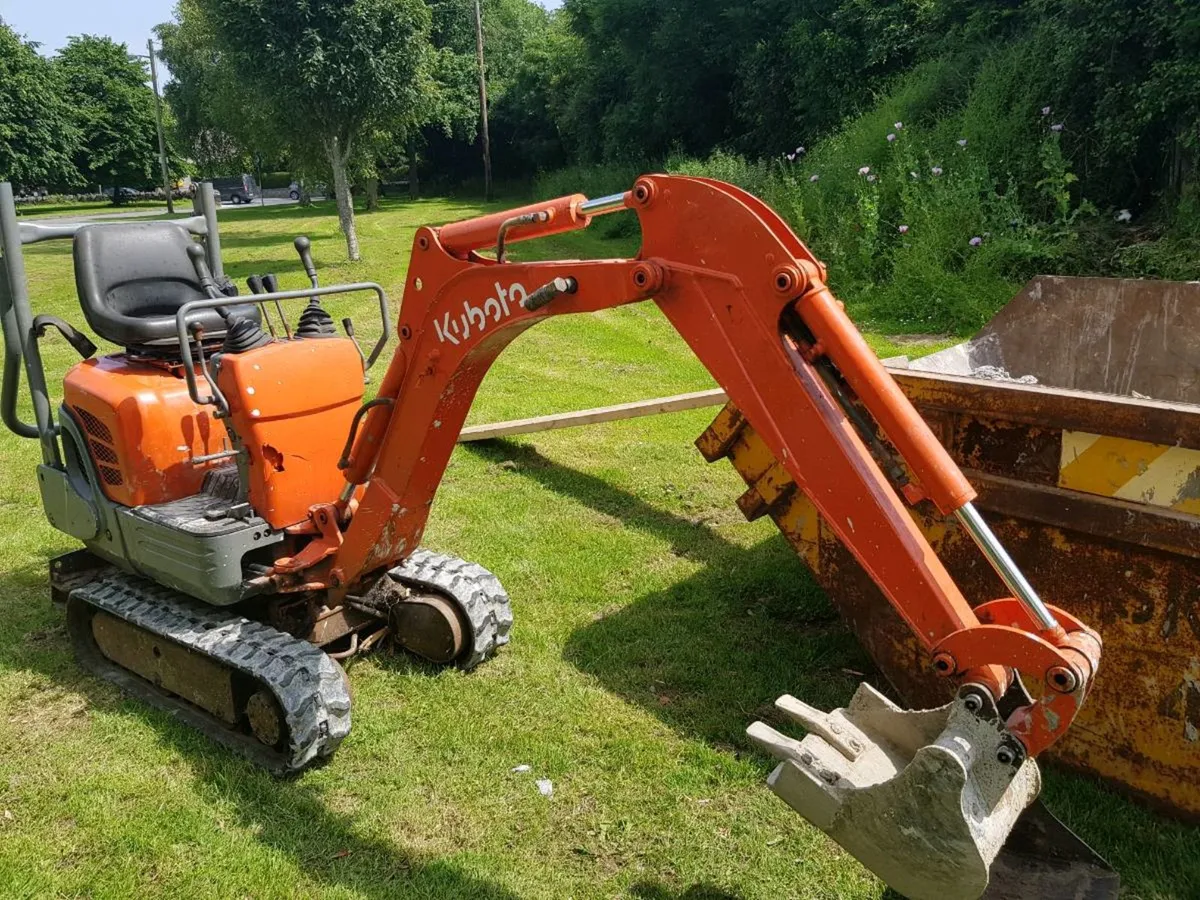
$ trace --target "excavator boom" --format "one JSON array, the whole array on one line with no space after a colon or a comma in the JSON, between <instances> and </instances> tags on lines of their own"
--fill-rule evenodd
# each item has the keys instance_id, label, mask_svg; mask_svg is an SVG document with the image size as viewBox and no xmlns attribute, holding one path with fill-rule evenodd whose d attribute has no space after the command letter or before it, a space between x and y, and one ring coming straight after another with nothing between
<instances>
[{"instance_id":1,"label":"excavator boom","mask_svg":"<svg viewBox=\"0 0 1200 900\"><path fill-rule=\"evenodd\" d=\"M641 178L628 193L594 201L576 195L417 233L399 321L400 345L343 463L347 482L336 516L351 521L297 578L344 591L413 552L419 544L438 485L478 387L498 354L522 332L550 316L590 312L653 299L783 467L777 482L802 490L921 641L936 672L962 683L957 701L939 710L906 713L865 687L847 709L828 717L788 697L779 700L783 713L809 728L801 743L756 722L750 737L783 760L770 781L777 793L894 885L914 896L975 897L986 887L988 868L1019 814L1038 794L1035 756L1068 730L1090 686L1101 653L1098 635L1072 616L1041 601L971 506L973 488L867 346L827 287L823 265L767 205L733 186L703 179L655 175ZM971 609L915 523L906 505L927 501L962 521L1014 595ZM515 242L588 226L595 214L632 209L640 220L644 245L635 259L509 263L505 251ZM916 864L925 872L914 880L904 874ZM1026 693L1021 675L1037 689Z\"/></svg>"}]
</instances>

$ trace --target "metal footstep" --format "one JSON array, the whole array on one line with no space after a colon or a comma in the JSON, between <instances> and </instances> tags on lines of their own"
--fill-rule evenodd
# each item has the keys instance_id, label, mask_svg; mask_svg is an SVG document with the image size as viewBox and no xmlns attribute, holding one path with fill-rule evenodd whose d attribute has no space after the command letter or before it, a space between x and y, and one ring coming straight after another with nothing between
<instances>
[{"instance_id":1,"label":"metal footstep","mask_svg":"<svg viewBox=\"0 0 1200 900\"><path fill-rule=\"evenodd\" d=\"M786 694L777 701L777 708L810 732L799 742L758 721L746 731L752 740L781 761L767 781L772 791L897 891L914 900L978 900L988 887L991 867L1019 817L1036 798L1041 787L1040 770L1005 729L991 706L972 712L964 698L933 710L903 711L868 684L861 685L847 707L825 714Z\"/></svg>"}]
</instances>

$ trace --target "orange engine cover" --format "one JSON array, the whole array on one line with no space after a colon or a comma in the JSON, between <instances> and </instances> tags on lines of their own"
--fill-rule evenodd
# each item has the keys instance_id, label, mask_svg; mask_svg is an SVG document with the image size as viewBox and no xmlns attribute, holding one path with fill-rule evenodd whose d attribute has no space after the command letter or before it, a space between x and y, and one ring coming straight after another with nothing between
<instances>
[{"instance_id":1,"label":"orange engine cover","mask_svg":"<svg viewBox=\"0 0 1200 900\"><path fill-rule=\"evenodd\" d=\"M96 464L103 492L111 501L129 506L164 503L197 493L209 466L190 463L192 458L218 452L230 448L225 426L212 419L207 408L197 406L189 397L181 366L158 365L120 355L89 359L74 366L65 376L64 401L75 415L86 436L88 453Z\"/></svg>"},{"instance_id":2,"label":"orange engine cover","mask_svg":"<svg viewBox=\"0 0 1200 900\"><path fill-rule=\"evenodd\" d=\"M249 455L249 503L272 527L281 528L306 521L310 506L335 501L346 483L337 464L353 418L362 400L364 386L362 362L354 343L346 338L328 337L278 341L248 352L221 356L217 383L229 403L233 427Z\"/></svg>"}]
</instances>

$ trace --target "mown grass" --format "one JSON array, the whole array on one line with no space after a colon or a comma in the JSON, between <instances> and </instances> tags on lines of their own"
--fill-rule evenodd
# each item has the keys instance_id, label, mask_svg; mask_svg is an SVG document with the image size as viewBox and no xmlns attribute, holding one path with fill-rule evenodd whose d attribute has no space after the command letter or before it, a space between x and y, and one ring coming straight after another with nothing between
<instances>
[{"instance_id":1,"label":"mown grass","mask_svg":"<svg viewBox=\"0 0 1200 900\"><path fill-rule=\"evenodd\" d=\"M76 545L44 522L32 476L37 448L4 432L0 439L0 896L486 898L636 897L657 900L776 897L880 898L885 890L845 854L773 797L763 783L772 763L749 747L742 730L784 691L826 708L845 701L870 663L770 522L745 523L733 503L742 486L732 468L705 465L691 445L713 413L704 410L459 448L446 475L425 540L495 570L515 601L513 642L499 657L470 675L431 669L403 657L377 656L354 663L355 729L331 764L292 780L278 781L78 670L46 590L46 560ZM706 388L712 381L656 311L644 306L547 323L523 335L495 365L471 414L475 423ZM229 273L276 271L286 287L303 283L289 238L309 233L324 281L378 279L398 304L414 229L480 212L478 204L434 200L386 207L358 220L366 261L349 265L329 207L270 209L221 216ZM1046 793L1050 804L1118 866L1133 898L1191 897L1200 892L1200 843L1195 830L1155 818L1088 781L1052 774ZM66 246L38 246L27 253L37 309L80 322ZM637 237L583 234L517 247L518 256L580 257L631 253ZM369 299L335 304L334 315L353 314L365 339L374 336ZM50 340L45 359L55 378L72 362L71 351ZM554 781L551 799L537 793L535 777ZM874 335L882 353L896 348Z\"/></svg>"}]
</instances>

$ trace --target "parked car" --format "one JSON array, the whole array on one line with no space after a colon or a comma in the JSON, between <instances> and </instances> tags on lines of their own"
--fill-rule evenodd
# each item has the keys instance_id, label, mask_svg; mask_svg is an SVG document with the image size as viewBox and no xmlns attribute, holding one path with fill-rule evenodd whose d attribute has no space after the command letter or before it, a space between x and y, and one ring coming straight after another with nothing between
<instances>
[{"instance_id":1,"label":"parked car","mask_svg":"<svg viewBox=\"0 0 1200 900\"><path fill-rule=\"evenodd\" d=\"M128 187L120 187L116 188L110 187L103 190L103 194L109 198L119 199L124 201L136 199L140 192L135 189ZM118 195L114 198L114 193Z\"/></svg>"},{"instance_id":2,"label":"parked car","mask_svg":"<svg viewBox=\"0 0 1200 900\"><path fill-rule=\"evenodd\" d=\"M220 194L222 200L240 204L252 202L258 196L259 190L253 176L249 174L244 174L234 177L217 177L212 179L213 188Z\"/></svg>"},{"instance_id":3,"label":"parked car","mask_svg":"<svg viewBox=\"0 0 1200 900\"><path fill-rule=\"evenodd\" d=\"M288 195L291 200L295 201L300 199L301 193L301 189L299 183L294 181L289 184L289 191Z\"/></svg>"}]
</instances>

